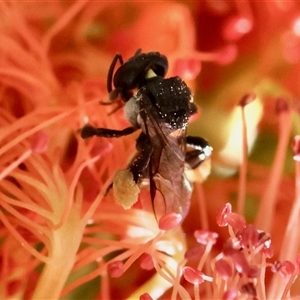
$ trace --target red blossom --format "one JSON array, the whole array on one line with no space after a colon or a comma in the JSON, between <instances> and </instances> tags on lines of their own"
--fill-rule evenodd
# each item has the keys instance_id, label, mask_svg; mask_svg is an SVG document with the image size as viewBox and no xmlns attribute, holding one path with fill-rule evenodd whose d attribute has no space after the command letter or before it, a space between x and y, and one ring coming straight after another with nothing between
<instances>
[{"instance_id":1,"label":"red blossom","mask_svg":"<svg viewBox=\"0 0 300 300\"><path fill-rule=\"evenodd\" d=\"M0 91L0 219L2 225L0 229L0 298L48 299L77 298L84 288L87 299L189 299L212 298L235 300L242 298L274 299L294 297L300 268L299 247L299 136L293 137L292 157L287 148L292 132L297 132L299 121L299 102L300 8L298 1L252 2L209 1L148 3L132 2L55 1L50 3L2 1L0 5ZM136 198L137 202L126 211L116 203L113 190L109 188L115 173L125 168L135 151L136 135L118 139L92 138L84 142L80 137L80 129L87 123L100 127L121 129L129 126L123 111L124 103L100 104L109 101L106 75L113 57L117 51L126 60L141 48L143 52L158 51L167 56L170 68L167 77L179 76L186 80L202 115L189 127L189 131L205 137L213 147L212 173L206 182L194 184L191 208L186 218L171 212L156 220L147 187ZM166 137L174 142L179 136ZM265 270L270 267L277 275Z\"/></svg>"}]
</instances>

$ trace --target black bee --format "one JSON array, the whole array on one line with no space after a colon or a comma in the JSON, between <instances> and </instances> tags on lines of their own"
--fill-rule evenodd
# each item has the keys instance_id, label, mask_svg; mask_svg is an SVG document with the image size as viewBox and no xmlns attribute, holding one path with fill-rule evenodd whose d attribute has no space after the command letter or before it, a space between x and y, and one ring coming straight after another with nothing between
<instances>
[{"instance_id":1,"label":"black bee","mask_svg":"<svg viewBox=\"0 0 300 300\"><path fill-rule=\"evenodd\" d=\"M164 78L168 67L168 62L165 56L157 52L143 53L139 51L124 64L120 55L115 56L108 73L108 90L110 98L113 102L117 99L125 102L124 113L132 126L121 130L102 128L95 128L89 125L84 126L81 131L82 138L88 138L95 135L102 137L115 138L130 134L141 128L141 132L136 141L137 153L126 170L118 171L113 181L115 197L125 208L129 208L137 199L141 187L145 185L149 186L151 199L156 216L160 217L172 212L185 216L189 208L192 186L185 176L185 169L195 169L210 156L212 149L206 140L200 137L186 136L189 117L196 112L198 107L194 104L191 91L183 80L179 77ZM119 69L113 74L117 59L122 63ZM187 146L192 149L187 152ZM112 80L115 88L112 88Z\"/></svg>"}]
</instances>

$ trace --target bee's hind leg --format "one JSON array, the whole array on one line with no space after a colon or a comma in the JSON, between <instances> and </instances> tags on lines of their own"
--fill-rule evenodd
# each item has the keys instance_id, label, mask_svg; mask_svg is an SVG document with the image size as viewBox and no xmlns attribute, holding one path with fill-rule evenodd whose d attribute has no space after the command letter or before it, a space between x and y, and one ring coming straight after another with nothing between
<instances>
[{"instance_id":1,"label":"bee's hind leg","mask_svg":"<svg viewBox=\"0 0 300 300\"><path fill-rule=\"evenodd\" d=\"M186 170L185 174L187 178L190 182L202 182L210 173L211 166L210 161L210 157L212 152L212 148L206 140L200 137L187 136L186 139L187 149L186 156L185 160L190 169Z\"/></svg>"},{"instance_id":2,"label":"bee's hind leg","mask_svg":"<svg viewBox=\"0 0 300 300\"><path fill-rule=\"evenodd\" d=\"M132 174L135 182L138 183L143 176L145 171L149 164L150 158L153 151L153 148L147 136L143 133L141 133L136 142L137 153L129 165L128 168Z\"/></svg>"},{"instance_id":3,"label":"bee's hind leg","mask_svg":"<svg viewBox=\"0 0 300 300\"><path fill-rule=\"evenodd\" d=\"M209 144L204 138L191 136L187 136L186 139L186 143L188 147L188 148L192 148L192 150L187 150L185 162L193 169L197 168L200 164L210 157L212 151L212 147Z\"/></svg>"},{"instance_id":4,"label":"bee's hind leg","mask_svg":"<svg viewBox=\"0 0 300 300\"><path fill-rule=\"evenodd\" d=\"M114 194L117 201L120 204L126 209L130 208L138 199L138 195L140 191L139 184L143 178L146 169L147 169L153 149L151 144L147 136L143 133L141 133L137 140L136 147L138 152L133 159L129 165L127 169L117 171L114 177L113 182Z\"/></svg>"}]
</instances>

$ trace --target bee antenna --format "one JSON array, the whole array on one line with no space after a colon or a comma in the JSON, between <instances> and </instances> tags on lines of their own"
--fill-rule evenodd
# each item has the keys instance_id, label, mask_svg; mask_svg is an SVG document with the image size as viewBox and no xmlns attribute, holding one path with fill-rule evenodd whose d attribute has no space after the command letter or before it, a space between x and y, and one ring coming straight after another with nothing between
<instances>
[{"instance_id":1,"label":"bee antenna","mask_svg":"<svg viewBox=\"0 0 300 300\"><path fill-rule=\"evenodd\" d=\"M140 55L138 54L142 53L142 49L140 48L138 48L134 55L135 56Z\"/></svg>"}]
</instances>

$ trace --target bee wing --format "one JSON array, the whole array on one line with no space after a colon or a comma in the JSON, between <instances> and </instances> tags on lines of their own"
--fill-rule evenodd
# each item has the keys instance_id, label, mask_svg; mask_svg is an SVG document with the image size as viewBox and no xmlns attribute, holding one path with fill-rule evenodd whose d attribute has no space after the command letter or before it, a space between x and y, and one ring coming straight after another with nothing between
<instances>
[{"instance_id":1,"label":"bee wing","mask_svg":"<svg viewBox=\"0 0 300 300\"><path fill-rule=\"evenodd\" d=\"M174 190L172 178L178 178L178 173L185 163L186 128L171 129L167 124L161 122L161 119L158 119L152 107L148 106L142 108L140 113L143 123L143 130L153 145L154 152L149 161L149 180L150 194L152 203L152 207L157 217L162 215L164 211L170 211L169 207L170 205L166 197L172 197L171 193L173 194ZM165 187L164 192L161 189L162 185ZM166 187L170 186L169 189Z\"/></svg>"},{"instance_id":2,"label":"bee wing","mask_svg":"<svg viewBox=\"0 0 300 300\"><path fill-rule=\"evenodd\" d=\"M156 117L151 110L145 109L143 114L141 114L144 123L145 129L145 134L151 138L151 136L155 136L157 138L153 139L158 143L160 143L156 149L167 150L174 153L180 160L185 161L186 137L186 128L170 129L168 125L158 121Z\"/></svg>"}]
</instances>

